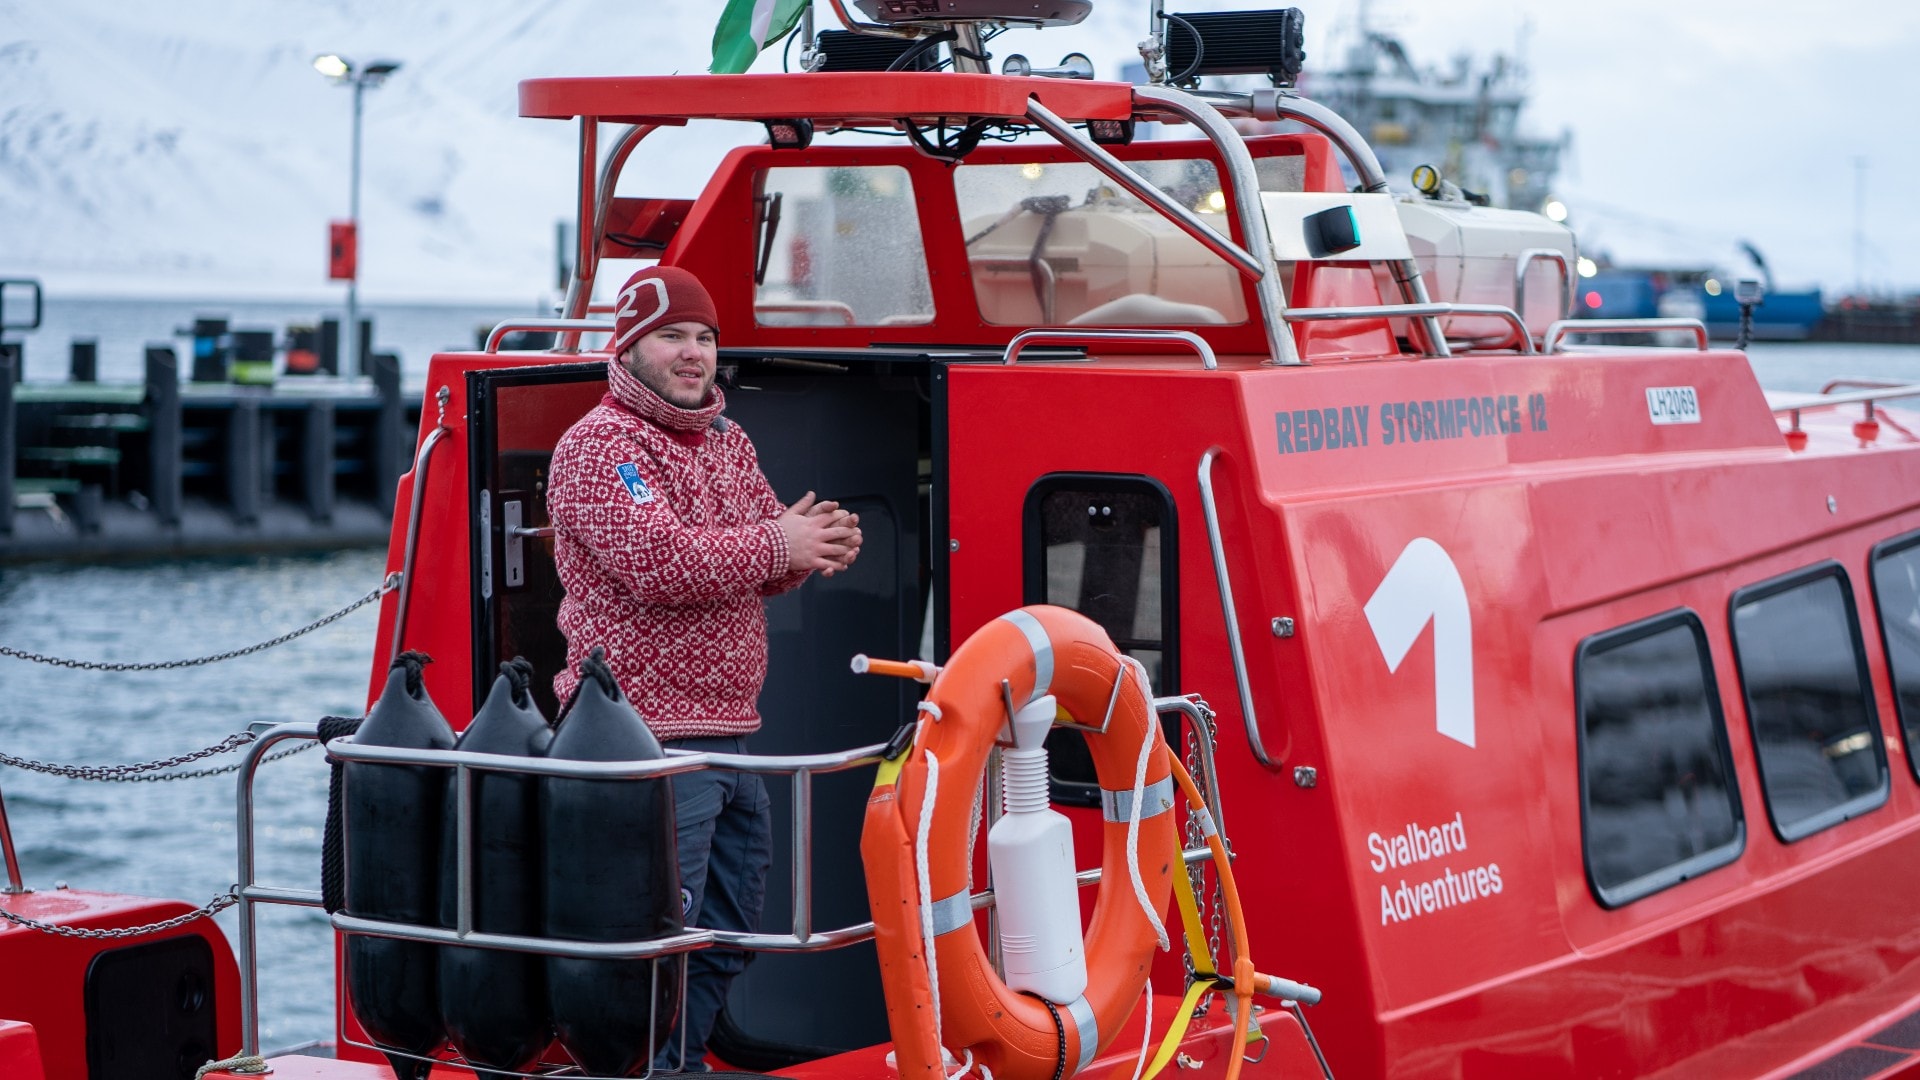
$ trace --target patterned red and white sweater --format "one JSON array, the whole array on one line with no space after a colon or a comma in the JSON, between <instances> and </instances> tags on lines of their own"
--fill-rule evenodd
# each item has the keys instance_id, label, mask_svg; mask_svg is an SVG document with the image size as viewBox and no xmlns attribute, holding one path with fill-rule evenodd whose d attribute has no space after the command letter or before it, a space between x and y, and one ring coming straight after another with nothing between
<instances>
[{"instance_id":1,"label":"patterned red and white sweater","mask_svg":"<svg viewBox=\"0 0 1920 1080\"><path fill-rule=\"evenodd\" d=\"M754 448L743 429L721 417L725 398L717 385L706 408L688 411L665 402L615 361L609 363L609 392L557 444L550 469L546 508L556 529L555 558L564 593L557 621L568 642L567 668L555 678L554 689L563 704L572 697L579 665L595 645L603 646L623 692L659 739L748 734L761 726L756 703L767 671L767 630L762 598L797 587L808 574L790 572L788 545L775 519L784 509L759 468Z\"/></svg>"}]
</instances>

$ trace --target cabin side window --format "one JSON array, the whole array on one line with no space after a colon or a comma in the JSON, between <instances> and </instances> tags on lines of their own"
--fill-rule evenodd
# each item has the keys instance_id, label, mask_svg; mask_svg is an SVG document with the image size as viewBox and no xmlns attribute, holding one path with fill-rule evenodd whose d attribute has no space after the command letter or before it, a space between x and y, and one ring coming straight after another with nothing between
<instances>
[{"instance_id":1,"label":"cabin side window","mask_svg":"<svg viewBox=\"0 0 1920 1080\"><path fill-rule=\"evenodd\" d=\"M959 165L954 181L974 288L982 319L996 325L1196 325L1245 323L1247 316L1238 271L1167 219L1084 162ZM1129 162L1150 183L1196 212L1213 217L1224 232L1226 202L1214 164L1201 158ZM1272 178L1277 186L1288 182L1281 165Z\"/></svg>"},{"instance_id":2,"label":"cabin side window","mask_svg":"<svg viewBox=\"0 0 1920 1080\"><path fill-rule=\"evenodd\" d=\"M1910 769L1920 779L1920 730L1920 532L1887 542L1875 549L1872 559L1872 577L1881 635L1893 684L1895 706L1904 732Z\"/></svg>"},{"instance_id":3,"label":"cabin side window","mask_svg":"<svg viewBox=\"0 0 1920 1080\"><path fill-rule=\"evenodd\" d=\"M755 250L749 254L756 272L755 319L760 326L877 326L930 324L935 312L912 180L905 168L890 166L786 166L766 169L761 175L756 210Z\"/></svg>"},{"instance_id":4,"label":"cabin side window","mask_svg":"<svg viewBox=\"0 0 1920 1080\"><path fill-rule=\"evenodd\" d=\"M1584 857L1591 888L1603 906L1616 907L1734 861L1744 847L1745 831L1720 702L1703 628L1696 614L1681 610L1585 639L1577 651L1575 676L1579 729Z\"/></svg>"},{"instance_id":5,"label":"cabin side window","mask_svg":"<svg viewBox=\"0 0 1920 1080\"><path fill-rule=\"evenodd\" d=\"M1796 840L1883 804L1890 786L1852 594L1843 569L1829 563L1736 592L1731 605L1732 635L1767 806L1777 834L1785 841Z\"/></svg>"},{"instance_id":6,"label":"cabin side window","mask_svg":"<svg viewBox=\"0 0 1920 1080\"><path fill-rule=\"evenodd\" d=\"M1101 626L1120 650L1142 663L1156 695L1177 692L1177 563L1175 511L1169 491L1157 481L1147 477L1085 474L1059 474L1040 479L1029 491L1024 508L1024 602L1051 604L1076 610ZM1055 801L1073 805L1099 806L1099 789L1083 735L1056 729L1048 738Z\"/></svg>"}]
</instances>

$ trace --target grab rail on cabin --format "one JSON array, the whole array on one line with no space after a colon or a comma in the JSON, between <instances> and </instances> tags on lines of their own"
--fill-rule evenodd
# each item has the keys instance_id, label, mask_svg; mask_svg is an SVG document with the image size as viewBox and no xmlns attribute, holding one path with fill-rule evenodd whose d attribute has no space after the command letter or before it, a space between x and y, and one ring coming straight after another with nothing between
<instances>
[{"instance_id":1,"label":"grab rail on cabin","mask_svg":"<svg viewBox=\"0 0 1920 1080\"><path fill-rule=\"evenodd\" d=\"M423 519L424 493L434 450L451 431L445 421L446 409L451 397L451 389L443 384L434 395L438 409L435 427L425 438L415 455L411 477L412 490L404 540L402 565L391 640L390 660L401 653L409 616L420 527Z\"/></svg>"},{"instance_id":2,"label":"grab rail on cabin","mask_svg":"<svg viewBox=\"0 0 1920 1080\"><path fill-rule=\"evenodd\" d=\"M1042 328L1024 331L1010 341L1004 354L1003 363L1009 365L1016 363L1020 354L1027 345L1037 342L1072 344L1088 342L1127 342L1145 344L1180 343L1191 347L1199 357L1205 370L1217 370L1217 358L1210 344L1196 332L1180 330L1118 330Z\"/></svg>"},{"instance_id":3,"label":"grab rail on cabin","mask_svg":"<svg viewBox=\"0 0 1920 1080\"><path fill-rule=\"evenodd\" d=\"M1690 332L1695 336L1699 351L1707 351L1709 347L1708 333L1703 321L1692 318L1663 317L1634 319L1568 319L1558 320L1551 324L1542 342L1542 351L1549 354L1558 352L1563 339L1570 334L1608 334L1649 333L1662 331L1681 330Z\"/></svg>"},{"instance_id":4,"label":"grab rail on cabin","mask_svg":"<svg viewBox=\"0 0 1920 1080\"><path fill-rule=\"evenodd\" d=\"M1230 656L1249 746L1257 762L1267 768L1276 770L1282 767L1265 748L1257 720L1224 547L1212 479L1213 464L1222 450L1216 446L1207 450L1201 458L1197 477L1219 595L1224 617Z\"/></svg>"},{"instance_id":5,"label":"grab rail on cabin","mask_svg":"<svg viewBox=\"0 0 1920 1080\"><path fill-rule=\"evenodd\" d=\"M1510 324L1521 351L1529 355L1536 351L1529 331L1520 315L1515 310L1499 305L1463 304L1447 302L1430 302L1417 304L1391 304L1300 308L1289 309L1285 316L1288 321L1322 321L1367 318L1388 318L1401 317L1426 319L1452 315L1480 315L1501 318Z\"/></svg>"},{"instance_id":6,"label":"grab rail on cabin","mask_svg":"<svg viewBox=\"0 0 1920 1080\"><path fill-rule=\"evenodd\" d=\"M330 921L337 931L396 939L600 959L654 958L718 946L765 952L802 953L829 951L870 939L876 930L872 921L822 931L812 927L812 776L881 763L886 744L874 744L836 753L776 756L668 750L668 758L641 762L594 762L357 745L347 736L328 743L328 757L341 761L418 765L454 769L455 813L456 927L422 926L334 913ZM586 942L473 931L473 772L478 771L602 780L658 778L707 768L793 776L791 934L762 934L691 927L672 937L631 942ZM238 929L243 1054L259 1054L257 909L259 903L318 908L324 903L320 891L264 885L255 880L254 777L272 746L290 739L318 740L318 724L307 722L275 725L248 747L240 766L236 801ZM1210 712L1196 696L1155 697L1155 712L1184 712L1199 728L1199 772L1209 812L1223 841L1227 835L1221 810ZM1205 845L1183 850L1188 866L1212 858ZM971 908L978 911L994 904L992 889L971 895ZM1078 872L1075 880L1081 887L1101 881L1101 867Z\"/></svg>"},{"instance_id":7,"label":"grab rail on cabin","mask_svg":"<svg viewBox=\"0 0 1920 1080\"><path fill-rule=\"evenodd\" d=\"M615 323L603 320L555 318L530 318L502 321L489 332L483 351L489 354L500 352L499 344L507 334L518 331L571 331L575 337L581 332L595 332L612 333L615 329Z\"/></svg>"},{"instance_id":8,"label":"grab rail on cabin","mask_svg":"<svg viewBox=\"0 0 1920 1080\"><path fill-rule=\"evenodd\" d=\"M1569 316L1572 310L1574 298L1574 269L1566 254L1556 249L1548 248L1532 248L1523 250L1517 255L1514 284L1514 311L1525 313L1526 278L1532 263L1536 261L1550 262L1558 267L1561 301L1557 311L1562 320Z\"/></svg>"}]
</instances>

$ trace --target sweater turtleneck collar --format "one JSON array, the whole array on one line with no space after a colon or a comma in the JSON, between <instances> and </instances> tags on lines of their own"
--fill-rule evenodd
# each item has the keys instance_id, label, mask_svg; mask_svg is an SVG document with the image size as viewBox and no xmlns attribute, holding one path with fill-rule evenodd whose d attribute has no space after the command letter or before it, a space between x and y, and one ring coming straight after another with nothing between
<instances>
[{"instance_id":1,"label":"sweater turtleneck collar","mask_svg":"<svg viewBox=\"0 0 1920 1080\"><path fill-rule=\"evenodd\" d=\"M608 361L608 380L609 394L618 404L642 418L670 431L681 432L701 431L712 426L725 408L724 394L717 384L711 387L708 403L697 409L686 409L666 401L631 373L614 357Z\"/></svg>"}]
</instances>

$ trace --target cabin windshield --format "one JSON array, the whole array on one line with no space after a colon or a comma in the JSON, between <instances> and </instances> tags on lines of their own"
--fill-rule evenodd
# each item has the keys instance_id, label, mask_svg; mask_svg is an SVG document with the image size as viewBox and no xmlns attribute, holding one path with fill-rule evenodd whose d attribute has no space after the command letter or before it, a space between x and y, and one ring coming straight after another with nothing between
<instances>
[{"instance_id":1,"label":"cabin windshield","mask_svg":"<svg viewBox=\"0 0 1920 1080\"><path fill-rule=\"evenodd\" d=\"M962 165L955 170L954 181L975 294L983 321L1000 325L1047 325L1238 324L1248 317L1235 269L1153 208L1120 188L1086 162L1036 162ZM1226 202L1215 165L1204 159L1134 161L1131 166L1156 187L1197 212L1215 217L1224 232Z\"/></svg>"}]
</instances>

